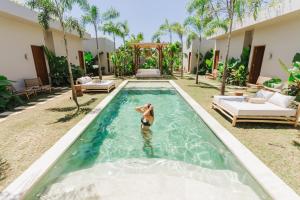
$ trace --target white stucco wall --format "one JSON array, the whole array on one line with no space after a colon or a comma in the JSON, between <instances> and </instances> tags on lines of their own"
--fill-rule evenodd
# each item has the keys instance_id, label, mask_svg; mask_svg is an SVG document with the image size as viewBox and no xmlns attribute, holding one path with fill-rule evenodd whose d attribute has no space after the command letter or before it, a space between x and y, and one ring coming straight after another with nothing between
<instances>
[{"instance_id":1,"label":"white stucco wall","mask_svg":"<svg viewBox=\"0 0 300 200\"><path fill-rule=\"evenodd\" d=\"M261 71L261 76L273 77L277 76L284 80L287 80L288 76L281 68L278 60L280 59L286 64L290 65L294 56L296 52L300 52L300 38L299 40L300 32L300 21L298 17L293 19L285 20L274 24L255 29L253 38L252 47L261 45L265 45L265 51ZM253 59L251 54L250 61ZM252 54L254 49L252 48Z\"/></svg>"},{"instance_id":2,"label":"white stucco wall","mask_svg":"<svg viewBox=\"0 0 300 200\"><path fill-rule=\"evenodd\" d=\"M73 36L71 35L67 35L68 47L68 49L70 61L72 64L79 65L79 62L78 51L83 51L84 49L82 43L82 41L80 37ZM54 31L52 32L53 36L54 46L56 55L59 56L65 56L65 49L64 45L63 34L62 32Z\"/></svg>"},{"instance_id":3,"label":"white stucco wall","mask_svg":"<svg viewBox=\"0 0 300 200\"><path fill-rule=\"evenodd\" d=\"M23 79L29 78L33 78L37 76L34 63L31 47L31 45L38 45L36 46L44 45L43 31L37 24L28 23L4 16L0 14L0 74L7 76L11 80L15 81L14 86L18 89L23 89L24 85ZM25 54L28 57L25 60Z\"/></svg>"},{"instance_id":4,"label":"white stucco wall","mask_svg":"<svg viewBox=\"0 0 300 200\"><path fill-rule=\"evenodd\" d=\"M231 40L229 55L229 58L233 57L235 58L239 58L241 54L243 49L244 39L244 33L240 33L236 34L233 34ZM226 54L227 38L223 38L221 39L217 39L215 49L220 51L220 61L224 61L225 59Z\"/></svg>"}]
</instances>

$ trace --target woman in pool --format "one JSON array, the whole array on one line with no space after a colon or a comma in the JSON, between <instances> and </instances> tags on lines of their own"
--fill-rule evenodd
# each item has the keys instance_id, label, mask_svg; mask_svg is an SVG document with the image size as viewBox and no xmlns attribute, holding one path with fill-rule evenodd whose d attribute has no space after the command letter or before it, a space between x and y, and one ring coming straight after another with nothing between
<instances>
[{"instance_id":1,"label":"woman in pool","mask_svg":"<svg viewBox=\"0 0 300 200\"><path fill-rule=\"evenodd\" d=\"M150 103L143 106L137 107L136 106L136 111L142 113L143 115L141 119L141 128L144 130L149 130L150 126L153 124L154 120L154 109L153 107Z\"/></svg>"}]
</instances>

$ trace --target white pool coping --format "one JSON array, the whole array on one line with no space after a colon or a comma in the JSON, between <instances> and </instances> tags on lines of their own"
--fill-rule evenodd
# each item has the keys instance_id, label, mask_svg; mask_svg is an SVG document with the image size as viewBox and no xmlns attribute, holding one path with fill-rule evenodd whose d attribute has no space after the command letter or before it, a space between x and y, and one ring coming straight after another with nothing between
<instances>
[{"instance_id":1,"label":"white pool coping","mask_svg":"<svg viewBox=\"0 0 300 200\"><path fill-rule=\"evenodd\" d=\"M71 129L37 160L22 174L16 179L2 192L2 196L0 198L11 199L23 199L27 192L40 180L55 163L59 158L76 140L89 125L128 82L169 82L196 112L214 133L221 140L253 177L272 198L277 200L300 200L300 197L286 184L265 165L249 150L242 144L227 130L217 121L201 106L194 100L172 80L125 80L111 93L104 99L89 113L78 123Z\"/></svg>"}]
</instances>

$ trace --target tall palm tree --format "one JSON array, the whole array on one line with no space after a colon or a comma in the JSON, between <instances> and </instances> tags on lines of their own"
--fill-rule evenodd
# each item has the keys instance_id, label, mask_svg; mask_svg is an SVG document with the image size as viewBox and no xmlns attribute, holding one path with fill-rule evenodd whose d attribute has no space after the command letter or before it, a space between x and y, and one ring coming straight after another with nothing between
<instances>
[{"instance_id":1,"label":"tall palm tree","mask_svg":"<svg viewBox=\"0 0 300 200\"><path fill-rule=\"evenodd\" d=\"M101 28L105 35L107 33L113 36L114 48L114 52L116 49L116 36L120 36L121 34L121 28L119 23L114 23L111 21L110 21L106 23L101 27L103 28Z\"/></svg>"},{"instance_id":2,"label":"tall palm tree","mask_svg":"<svg viewBox=\"0 0 300 200\"><path fill-rule=\"evenodd\" d=\"M210 4L210 0L192 0L188 6L187 7L188 10L192 15L186 18L184 25L188 30L188 46L189 46L192 40L198 39L199 43L199 45L197 53L197 57L196 76L196 84L198 84L198 80L199 66L201 62L201 55L200 51L202 42L202 39L206 32L209 27L209 24L212 22L213 18L211 13L209 10Z\"/></svg>"},{"instance_id":3,"label":"tall palm tree","mask_svg":"<svg viewBox=\"0 0 300 200\"><path fill-rule=\"evenodd\" d=\"M170 42L171 44L172 42L172 26L169 22L168 19L165 19L165 22L159 27L159 31L162 33L167 34L167 33L169 34Z\"/></svg>"},{"instance_id":4,"label":"tall palm tree","mask_svg":"<svg viewBox=\"0 0 300 200\"><path fill-rule=\"evenodd\" d=\"M80 107L77 98L77 97L74 85L73 76L70 61L68 49L68 41L66 35L67 31L77 30L80 36L82 36L84 32L78 21L71 17L67 15L72 9L75 4L78 4L82 8L87 6L86 0L28 0L27 3L31 8L38 11L38 20L41 25L45 30L49 29L49 25L51 21L55 18L59 21L63 35L64 44L66 57L67 61L69 77L72 90L72 97L77 107L78 112Z\"/></svg>"},{"instance_id":5,"label":"tall palm tree","mask_svg":"<svg viewBox=\"0 0 300 200\"><path fill-rule=\"evenodd\" d=\"M227 76L227 71L228 65L229 55L231 40L232 30L233 20L236 19L242 20L243 16L245 16L250 14L254 15L253 16L255 20L259 9L265 2L264 0L246 0L248 1L242 0L217 0L211 2L211 11L216 13L217 15L218 22L220 22L220 20L225 23L227 31L227 41L225 58L224 67L223 77L222 78L221 95L224 95ZM219 26L214 26L217 27Z\"/></svg>"},{"instance_id":6,"label":"tall palm tree","mask_svg":"<svg viewBox=\"0 0 300 200\"><path fill-rule=\"evenodd\" d=\"M151 40L153 41L151 42L158 42L159 43L161 39L161 36L164 34L162 32L158 30L159 31L156 31L153 35Z\"/></svg>"},{"instance_id":7,"label":"tall palm tree","mask_svg":"<svg viewBox=\"0 0 300 200\"><path fill-rule=\"evenodd\" d=\"M181 70L181 78L183 78L183 55L184 57L183 50L183 37L186 33L186 30L184 26L177 22L171 25L172 29L173 32L177 34L180 40L181 46L182 61Z\"/></svg>"},{"instance_id":8,"label":"tall palm tree","mask_svg":"<svg viewBox=\"0 0 300 200\"><path fill-rule=\"evenodd\" d=\"M124 46L126 42L126 38L129 34L130 30L129 31L129 26L127 21L123 22L119 22L120 30L120 37L122 38L123 42Z\"/></svg>"},{"instance_id":9,"label":"tall palm tree","mask_svg":"<svg viewBox=\"0 0 300 200\"><path fill-rule=\"evenodd\" d=\"M97 6L91 5L93 6L87 6L85 10L85 14L82 18L83 23L86 24L92 24L94 29L96 38L95 37L96 43L97 53L98 63L99 79L102 80L102 70L101 63L98 40L98 30L100 23L101 23L105 20L110 20L118 17L119 16L119 12L112 8L102 14L100 14L100 12Z\"/></svg>"}]
</instances>

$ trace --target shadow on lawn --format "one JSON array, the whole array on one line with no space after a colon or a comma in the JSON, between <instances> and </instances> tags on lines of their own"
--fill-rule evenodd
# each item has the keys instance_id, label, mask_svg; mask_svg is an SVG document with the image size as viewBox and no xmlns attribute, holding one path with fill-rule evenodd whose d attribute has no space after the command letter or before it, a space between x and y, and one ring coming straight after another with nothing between
<instances>
[{"instance_id":1,"label":"shadow on lawn","mask_svg":"<svg viewBox=\"0 0 300 200\"><path fill-rule=\"evenodd\" d=\"M191 87L196 87L200 88L211 89L218 90L219 92L219 88L210 84L205 83L201 82L198 84L190 84L186 86Z\"/></svg>"},{"instance_id":2,"label":"shadow on lawn","mask_svg":"<svg viewBox=\"0 0 300 200\"><path fill-rule=\"evenodd\" d=\"M77 107L76 106L72 106L70 107L65 107L55 108L51 108L47 109L48 111L57 112L69 112L77 109ZM93 103L98 99L96 98L91 98L91 99L84 103L80 104L81 108L83 106L88 106Z\"/></svg>"},{"instance_id":3,"label":"shadow on lawn","mask_svg":"<svg viewBox=\"0 0 300 200\"><path fill-rule=\"evenodd\" d=\"M82 114L86 115L87 114L93 109L89 108L80 108L79 111L78 111L74 113L70 113L65 115L65 116L58 119L57 120L57 121L53 123L62 123L67 122L78 116Z\"/></svg>"}]
</instances>

